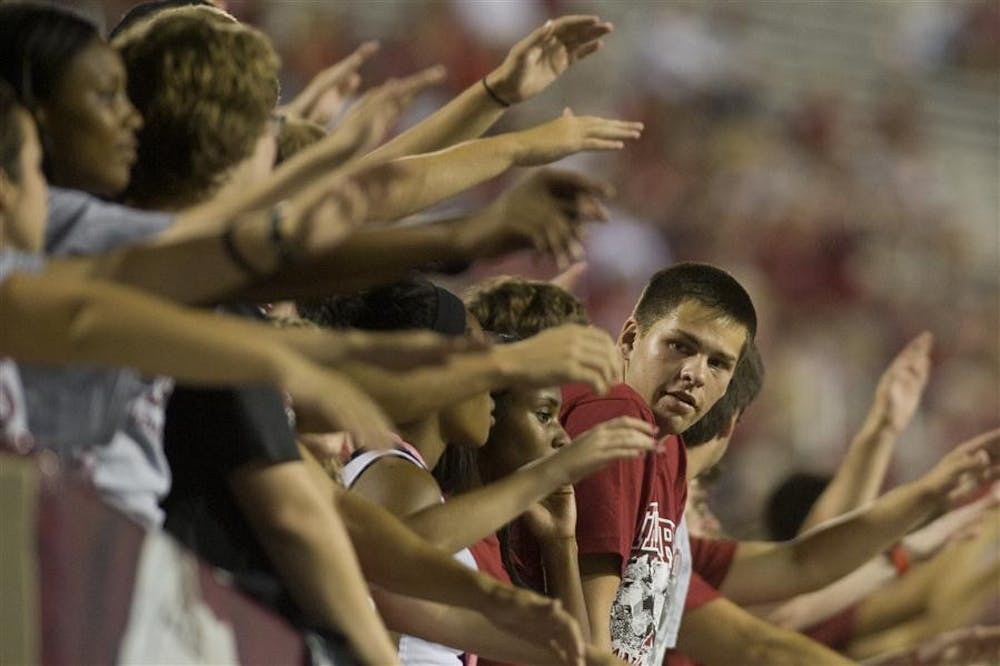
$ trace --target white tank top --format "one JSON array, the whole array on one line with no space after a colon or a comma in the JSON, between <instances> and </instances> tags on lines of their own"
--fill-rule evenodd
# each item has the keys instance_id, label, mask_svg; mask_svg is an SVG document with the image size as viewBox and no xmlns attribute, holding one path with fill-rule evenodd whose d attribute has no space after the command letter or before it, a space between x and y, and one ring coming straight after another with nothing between
<instances>
[{"instance_id":1,"label":"white tank top","mask_svg":"<svg viewBox=\"0 0 1000 666\"><path fill-rule=\"evenodd\" d=\"M464 653L459 650L403 634L400 639L398 652L400 661L408 666L476 666L476 656ZM399 439L398 448L382 451L366 451L357 453L342 469L341 476L344 484L349 490L366 470L380 459L389 456L401 458L426 471L427 467L417 449ZM467 547L453 554L455 559L470 569L478 570L474 557ZM445 498L441 497L442 504Z\"/></svg>"}]
</instances>

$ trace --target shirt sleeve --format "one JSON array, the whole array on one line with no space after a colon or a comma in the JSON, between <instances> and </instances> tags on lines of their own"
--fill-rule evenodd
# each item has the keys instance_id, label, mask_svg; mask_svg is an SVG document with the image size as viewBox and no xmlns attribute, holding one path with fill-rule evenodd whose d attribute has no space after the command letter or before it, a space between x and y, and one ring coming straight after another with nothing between
<instances>
[{"instance_id":1,"label":"shirt sleeve","mask_svg":"<svg viewBox=\"0 0 1000 666\"><path fill-rule=\"evenodd\" d=\"M140 210L107 202L83 192L51 187L49 193L49 208L45 237L45 253L51 255L87 255L105 252L126 245L144 242L160 234L172 225L175 219L172 215L161 212Z\"/></svg>"},{"instance_id":2,"label":"shirt sleeve","mask_svg":"<svg viewBox=\"0 0 1000 666\"><path fill-rule=\"evenodd\" d=\"M641 458L615 461L575 485L577 509L577 541L580 555L618 554L624 567L629 557L636 527L635 523L640 500L643 462ZM640 410L633 402L621 399L594 399L581 402L564 415L564 428L574 438L601 423L620 416L642 417Z\"/></svg>"},{"instance_id":3,"label":"shirt sleeve","mask_svg":"<svg viewBox=\"0 0 1000 666\"><path fill-rule=\"evenodd\" d=\"M720 588L728 573L734 557L738 542L733 540L711 539L691 537L690 541L692 557L692 570L698 574L707 583L716 589Z\"/></svg>"},{"instance_id":4,"label":"shirt sleeve","mask_svg":"<svg viewBox=\"0 0 1000 666\"><path fill-rule=\"evenodd\" d=\"M710 584L695 571L691 575L687 595L684 606L684 612L687 613L693 611L710 602L722 596L718 589Z\"/></svg>"}]
</instances>

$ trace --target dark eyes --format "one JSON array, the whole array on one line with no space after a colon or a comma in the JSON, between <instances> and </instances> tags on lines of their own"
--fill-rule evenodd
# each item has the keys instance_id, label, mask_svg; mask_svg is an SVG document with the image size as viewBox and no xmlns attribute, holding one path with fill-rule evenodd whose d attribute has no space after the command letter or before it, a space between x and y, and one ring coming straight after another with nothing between
<instances>
[{"instance_id":1,"label":"dark eyes","mask_svg":"<svg viewBox=\"0 0 1000 666\"><path fill-rule=\"evenodd\" d=\"M554 418L554 414L552 411L545 409L535 410L535 415L539 422L543 424L547 424L551 422Z\"/></svg>"},{"instance_id":2,"label":"dark eyes","mask_svg":"<svg viewBox=\"0 0 1000 666\"><path fill-rule=\"evenodd\" d=\"M689 345L683 342L677 341L668 341L667 345L669 349L676 352L684 354L690 354L694 352L693 348Z\"/></svg>"}]
</instances>

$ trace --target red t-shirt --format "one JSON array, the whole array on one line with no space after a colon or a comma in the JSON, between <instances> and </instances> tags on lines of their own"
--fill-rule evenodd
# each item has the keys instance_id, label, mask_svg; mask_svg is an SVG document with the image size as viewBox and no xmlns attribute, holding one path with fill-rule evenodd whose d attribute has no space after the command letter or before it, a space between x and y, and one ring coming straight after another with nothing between
<instances>
[{"instance_id":1,"label":"red t-shirt","mask_svg":"<svg viewBox=\"0 0 1000 666\"><path fill-rule=\"evenodd\" d=\"M720 596L719 589L728 573L739 542L733 540L713 539L690 537L692 560L692 577L685 603L685 612L689 612Z\"/></svg>"},{"instance_id":2,"label":"red t-shirt","mask_svg":"<svg viewBox=\"0 0 1000 666\"><path fill-rule=\"evenodd\" d=\"M674 538L686 501L686 454L678 438L670 435L664 442L664 451L612 463L575 485L578 516L577 539L580 555L615 554L621 558L621 584L612 607L611 633L613 651L621 658L633 664L653 663L654 656L662 647L667 605L681 600L670 601L678 589L680 544ZM653 413L641 397L628 385L618 384L602 397L581 385L564 386L561 420L568 434L575 438L595 426L621 416L631 416L655 425Z\"/></svg>"}]
</instances>

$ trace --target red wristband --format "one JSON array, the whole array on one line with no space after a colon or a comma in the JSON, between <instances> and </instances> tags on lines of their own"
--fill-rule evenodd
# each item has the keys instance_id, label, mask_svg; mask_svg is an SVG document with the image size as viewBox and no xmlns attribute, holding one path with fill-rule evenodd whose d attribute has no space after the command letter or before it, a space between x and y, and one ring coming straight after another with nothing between
<instances>
[{"instance_id":1,"label":"red wristband","mask_svg":"<svg viewBox=\"0 0 1000 666\"><path fill-rule=\"evenodd\" d=\"M896 571L898 577L904 575L910 566L910 559L908 553L901 543L896 543L887 554Z\"/></svg>"}]
</instances>

